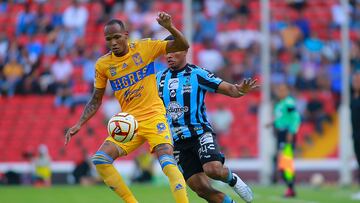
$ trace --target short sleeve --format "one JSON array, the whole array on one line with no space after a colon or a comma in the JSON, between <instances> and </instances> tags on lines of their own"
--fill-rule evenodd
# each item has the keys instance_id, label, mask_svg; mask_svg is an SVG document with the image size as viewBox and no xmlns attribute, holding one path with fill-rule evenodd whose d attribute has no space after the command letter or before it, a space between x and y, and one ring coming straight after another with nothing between
<instances>
[{"instance_id":1,"label":"short sleeve","mask_svg":"<svg viewBox=\"0 0 360 203\"><path fill-rule=\"evenodd\" d=\"M223 80L219 78L214 74L206 69L198 68L197 71L197 77L200 88L204 89L207 91L211 92L215 92L218 88L220 84Z\"/></svg>"},{"instance_id":2,"label":"short sleeve","mask_svg":"<svg viewBox=\"0 0 360 203\"><path fill-rule=\"evenodd\" d=\"M103 70L99 64L99 62L96 62L95 69L95 74L94 87L97 88L106 88L107 82L107 78L103 71Z\"/></svg>"},{"instance_id":3,"label":"short sleeve","mask_svg":"<svg viewBox=\"0 0 360 203\"><path fill-rule=\"evenodd\" d=\"M148 41L147 39L147 46L148 50L152 52L152 56L153 60L154 60L160 56L166 54L166 48L168 41L160 40L153 40L149 39Z\"/></svg>"}]
</instances>

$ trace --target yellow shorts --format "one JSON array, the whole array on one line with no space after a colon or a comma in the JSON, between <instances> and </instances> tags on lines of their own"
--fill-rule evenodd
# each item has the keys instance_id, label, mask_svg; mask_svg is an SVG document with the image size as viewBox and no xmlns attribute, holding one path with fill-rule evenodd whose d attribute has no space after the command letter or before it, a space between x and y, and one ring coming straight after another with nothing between
<instances>
[{"instance_id":1,"label":"yellow shorts","mask_svg":"<svg viewBox=\"0 0 360 203\"><path fill-rule=\"evenodd\" d=\"M111 141L120 147L128 154L135 150L139 147L146 141L150 144L150 151L153 152L154 147L160 144L168 144L173 145L172 138L168 124L165 115L159 115L143 121L139 121L138 133L132 140L126 143L122 143L115 140L110 136L105 140Z\"/></svg>"}]
</instances>

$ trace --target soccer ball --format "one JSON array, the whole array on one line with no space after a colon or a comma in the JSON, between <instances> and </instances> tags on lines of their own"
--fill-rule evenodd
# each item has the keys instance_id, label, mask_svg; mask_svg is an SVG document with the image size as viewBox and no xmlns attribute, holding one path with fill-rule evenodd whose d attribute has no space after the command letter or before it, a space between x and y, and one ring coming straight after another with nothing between
<instances>
[{"instance_id":1,"label":"soccer ball","mask_svg":"<svg viewBox=\"0 0 360 203\"><path fill-rule=\"evenodd\" d=\"M134 116L130 114L123 112L116 114L110 119L108 123L107 128L109 135L117 141L120 142L125 143L130 141L136 136L138 127L138 123Z\"/></svg>"}]
</instances>

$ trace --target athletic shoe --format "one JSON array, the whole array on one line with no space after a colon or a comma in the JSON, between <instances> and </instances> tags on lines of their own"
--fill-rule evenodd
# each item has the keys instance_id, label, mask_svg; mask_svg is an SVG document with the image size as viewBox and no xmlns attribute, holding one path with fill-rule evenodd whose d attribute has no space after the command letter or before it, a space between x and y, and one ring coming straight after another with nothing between
<instances>
[{"instance_id":1,"label":"athletic shoe","mask_svg":"<svg viewBox=\"0 0 360 203\"><path fill-rule=\"evenodd\" d=\"M234 173L232 173L233 175L236 179L236 184L232 187L234 190L245 202L250 203L253 199L253 193L249 186L246 185L239 176Z\"/></svg>"},{"instance_id":2,"label":"athletic shoe","mask_svg":"<svg viewBox=\"0 0 360 203\"><path fill-rule=\"evenodd\" d=\"M289 198L294 198L296 195L295 191L293 189L289 188L288 188L285 193L284 196L284 197Z\"/></svg>"}]
</instances>

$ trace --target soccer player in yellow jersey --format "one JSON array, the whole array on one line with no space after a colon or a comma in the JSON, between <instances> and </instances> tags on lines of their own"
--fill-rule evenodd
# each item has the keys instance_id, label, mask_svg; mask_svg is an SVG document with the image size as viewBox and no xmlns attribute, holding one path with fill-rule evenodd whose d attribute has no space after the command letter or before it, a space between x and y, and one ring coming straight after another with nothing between
<instances>
[{"instance_id":1,"label":"soccer player in yellow jersey","mask_svg":"<svg viewBox=\"0 0 360 203\"><path fill-rule=\"evenodd\" d=\"M138 202L112 164L115 159L122 156L125 156L133 151L146 141L149 143L151 151L157 156L163 171L168 178L170 183L171 191L177 203L187 203L188 199L186 191L186 185L183 177L177 166L173 156L173 150L172 139L165 115L166 113L162 102L157 93L156 78L154 70L154 60L159 56L167 53L187 50L189 46L184 36L172 25L171 16L163 12L159 12L157 19L158 23L166 29L174 36L174 40L168 41L144 39L136 42L128 43L128 32L121 20L111 20L105 25L104 32L106 44L111 51L97 60L96 65L96 69L94 89L93 95L87 104L78 122L68 130L65 136L65 144L67 144L70 140L91 117L96 113L100 106L105 90L107 80L109 80L114 93L120 104L123 111L132 114L139 121L138 133L136 137L131 141L127 143L119 143L109 136L104 142L98 151L93 155L92 160L99 174L107 185L126 202L131 203Z\"/></svg>"}]
</instances>

